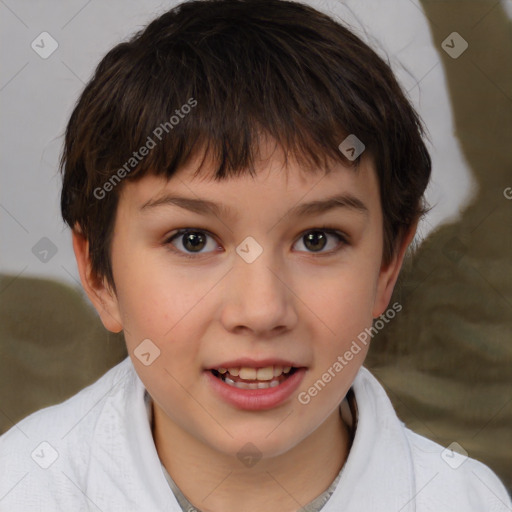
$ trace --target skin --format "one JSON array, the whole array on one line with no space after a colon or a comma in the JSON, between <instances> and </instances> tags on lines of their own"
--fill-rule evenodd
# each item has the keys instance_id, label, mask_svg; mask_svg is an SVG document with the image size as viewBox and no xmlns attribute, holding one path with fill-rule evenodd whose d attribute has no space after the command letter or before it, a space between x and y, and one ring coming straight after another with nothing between
<instances>
[{"instance_id":1,"label":"skin","mask_svg":"<svg viewBox=\"0 0 512 512\"><path fill-rule=\"evenodd\" d=\"M169 180L148 175L137 182L124 182L119 201L112 244L112 263L116 295L103 279L94 279L88 255L88 242L75 230L73 244L83 286L108 331L123 332L135 369L154 400L154 444L168 472L193 505L204 511L235 512L243 502L245 511L295 511L322 493L334 479L348 456L349 436L337 410L366 356L367 348L363 348L307 406L298 402L297 395L312 386L372 321L386 311L407 247L415 234L415 225L404 238L390 264L382 265L383 229L378 182L371 158L363 156L358 172L336 163L331 173L303 171L292 159L284 170L281 152L275 152L259 162L255 179L250 174L215 183L207 173L192 178L199 160L192 161ZM290 359L308 368L304 379L296 392L280 406L262 411L243 411L223 401L208 385L203 370L244 355L256 359L275 357ZM222 203L235 211L233 218L195 213L170 204L141 209L142 205L165 192ZM344 207L298 219L286 213L298 204L329 197L336 193L349 194L363 201L366 212ZM142 340L149 338L160 349L160 355L150 366L144 366L133 353ZM264 249L261 255L249 265L234 250L249 235ZM182 235L165 244L177 229L203 230L206 241L195 254ZM324 225L346 234L346 244L328 232L325 247L319 242L306 243L305 234ZM263 456L252 468L242 464L236 454L250 441Z\"/></svg>"}]
</instances>

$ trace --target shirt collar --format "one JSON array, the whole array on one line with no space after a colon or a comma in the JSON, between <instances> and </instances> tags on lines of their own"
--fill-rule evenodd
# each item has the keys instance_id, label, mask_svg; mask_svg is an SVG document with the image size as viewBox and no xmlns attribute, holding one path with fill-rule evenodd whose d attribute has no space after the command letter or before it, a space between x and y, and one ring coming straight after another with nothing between
<instances>
[{"instance_id":1,"label":"shirt collar","mask_svg":"<svg viewBox=\"0 0 512 512\"><path fill-rule=\"evenodd\" d=\"M100 413L97 420L94 437L103 440L91 446L88 467L89 478L86 491L92 495L108 494L113 500L117 499L136 505L179 512L181 509L165 478L151 432L145 388L128 357L120 366L114 378L124 381L110 390L102 406L107 413ZM414 470L410 451L403 425L397 417L392 405L383 388L367 369L360 367L352 386L357 403L357 428L348 457L341 471L339 480L332 495L323 508L321 512L358 512L362 510L396 510L402 512L414 512ZM116 473L112 474L112 460L116 465Z\"/></svg>"},{"instance_id":2,"label":"shirt collar","mask_svg":"<svg viewBox=\"0 0 512 512\"><path fill-rule=\"evenodd\" d=\"M339 408L343 422L347 425L352 435L352 442L357 423L357 403L352 389L350 389ZM328 501L334 492L340 479L342 469L334 480L326 490L302 508L301 512L319 512ZM162 463L160 463L162 471L182 510L186 512L202 512L192 505L176 484ZM149 393L145 389L144 400L147 417L151 430L153 430L153 402Z\"/></svg>"},{"instance_id":3,"label":"shirt collar","mask_svg":"<svg viewBox=\"0 0 512 512\"><path fill-rule=\"evenodd\" d=\"M403 424L398 418L384 389L374 376L365 368L361 366L354 380L352 387L356 398L358 410L358 421L353 443L348 457L342 470L340 480L334 493L322 512L337 512L341 510L348 512L364 510L394 510L402 512L415 512L415 485L413 461Z\"/></svg>"}]
</instances>

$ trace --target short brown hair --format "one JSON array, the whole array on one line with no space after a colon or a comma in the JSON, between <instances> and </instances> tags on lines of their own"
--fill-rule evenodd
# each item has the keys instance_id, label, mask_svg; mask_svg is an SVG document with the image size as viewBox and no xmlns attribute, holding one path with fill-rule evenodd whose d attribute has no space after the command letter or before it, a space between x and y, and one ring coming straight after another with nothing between
<instances>
[{"instance_id":1,"label":"short brown hair","mask_svg":"<svg viewBox=\"0 0 512 512\"><path fill-rule=\"evenodd\" d=\"M104 277L115 290L110 257L111 238L122 180L137 180L148 172L169 178L203 147L218 164L214 177L219 180L248 171L252 174L261 134L270 135L283 149L305 165L327 169L330 161L352 164L338 147L347 135L354 134L364 143L375 164L379 182L384 220L384 262L390 261L401 235L426 211L423 196L431 171L431 160L423 140L424 132L421 121L399 86L388 64L352 32L326 15L304 4L282 0L195 0L182 3L160 16L126 42L119 43L103 58L79 99L68 123L61 161L63 180L61 207L63 219L73 230L78 228L89 241L92 267L96 277ZM142 147L149 149L140 160L133 155Z\"/></svg>"}]
</instances>

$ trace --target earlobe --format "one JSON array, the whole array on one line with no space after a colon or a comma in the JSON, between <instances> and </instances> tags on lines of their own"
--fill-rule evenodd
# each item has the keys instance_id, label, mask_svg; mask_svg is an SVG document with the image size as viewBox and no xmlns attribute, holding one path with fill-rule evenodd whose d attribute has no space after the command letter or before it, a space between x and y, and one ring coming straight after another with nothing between
<instances>
[{"instance_id":1,"label":"earlobe","mask_svg":"<svg viewBox=\"0 0 512 512\"><path fill-rule=\"evenodd\" d=\"M72 232L73 246L82 285L87 295L97 311L106 329L115 333L120 332L123 328L120 318L120 313L117 298L115 294L106 283L106 279L99 279L93 274L89 251L89 243L77 228Z\"/></svg>"},{"instance_id":2,"label":"earlobe","mask_svg":"<svg viewBox=\"0 0 512 512\"><path fill-rule=\"evenodd\" d=\"M377 318L383 314L388 306L399 274L401 269L406 252L415 235L418 222L415 222L411 227L408 232L404 235L398 248L390 263L386 266L382 266L380 271L374 305L372 314L373 318Z\"/></svg>"}]
</instances>

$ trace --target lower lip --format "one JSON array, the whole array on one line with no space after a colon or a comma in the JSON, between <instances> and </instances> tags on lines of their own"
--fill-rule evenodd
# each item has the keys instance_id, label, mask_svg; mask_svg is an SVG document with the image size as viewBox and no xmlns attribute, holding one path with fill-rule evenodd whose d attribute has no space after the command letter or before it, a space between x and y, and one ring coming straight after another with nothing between
<instances>
[{"instance_id":1,"label":"lower lip","mask_svg":"<svg viewBox=\"0 0 512 512\"><path fill-rule=\"evenodd\" d=\"M263 389L242 389L229 385L213 375L211 371L206 371L206 377L214 392L227 402L232 405L238 408L248 410L261 410L270 409L281 404L291 396L298 387L302 381L306 372L306 368L301 368L296 370L293 374L280 384L275 387Z\"/></svg>"}]
</instances>

